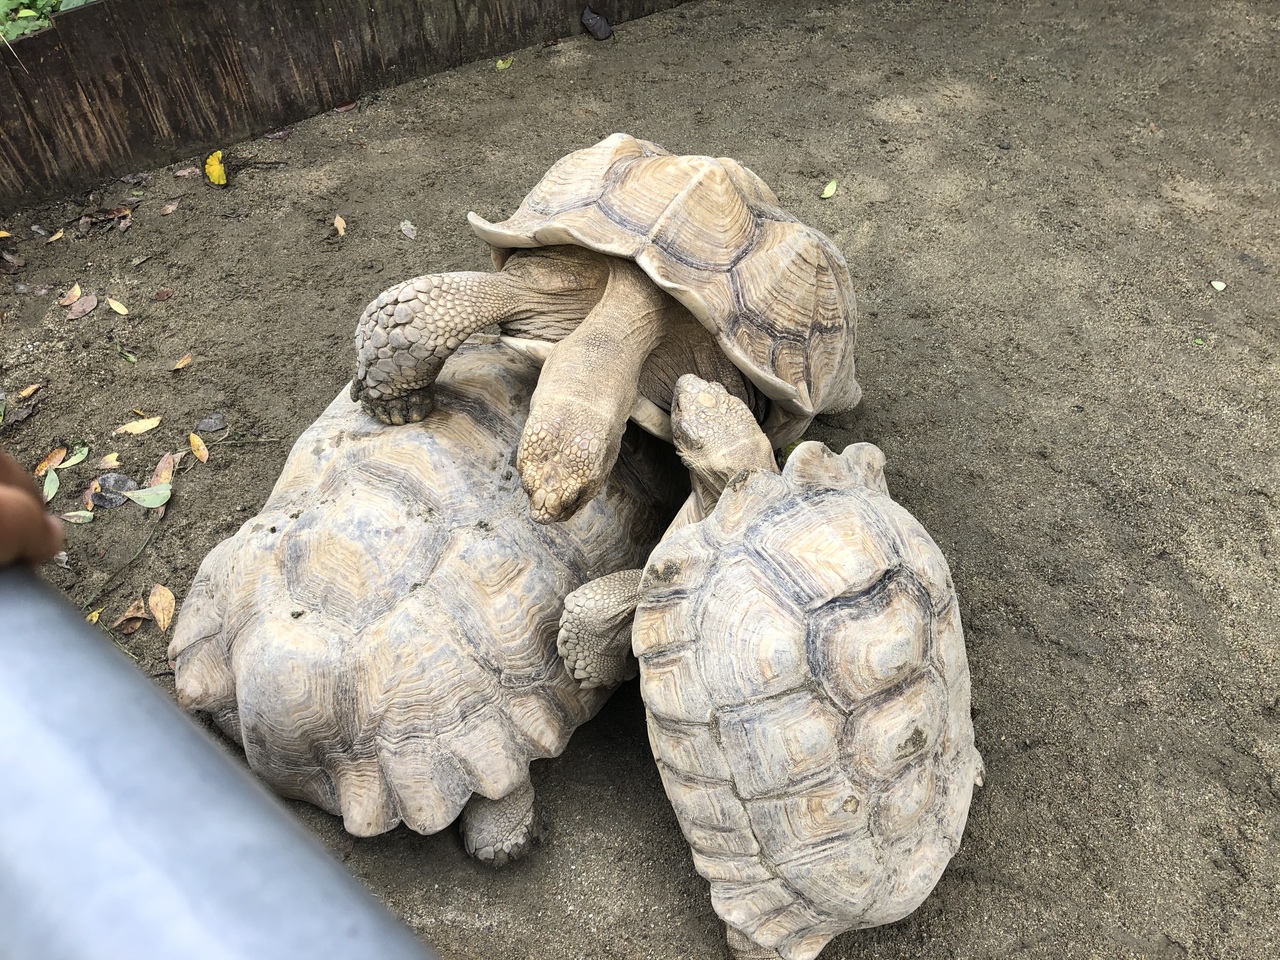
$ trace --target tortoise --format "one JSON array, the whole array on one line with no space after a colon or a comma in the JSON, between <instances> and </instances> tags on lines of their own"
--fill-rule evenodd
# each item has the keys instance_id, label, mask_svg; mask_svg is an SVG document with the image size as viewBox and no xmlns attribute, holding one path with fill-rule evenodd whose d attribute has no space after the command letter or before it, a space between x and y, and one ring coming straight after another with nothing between
<instances>
[{"instance_id":1,"label":"tortoise","mask_svg":"<svg viewBox=\"0 0 1280 960\"><path fill-rule=\"evenodd\" d=\"M650 740L665 787L735 957L810 960L839 932L898 921L917 907L931 891L958 846L982 769L970 718L970 680L954 586L942 554L918 522L887 495L880 449L860 442L835 455L819 442L800 443L779 472L749 411L732 395L691 377L681 377L672 414L676 443L709 500L655 549L638 581L615 575L580 587L567 599L559 641L588 685L617 683L634 669L625 663L628 641L638 660ZM725 482L726 449L747 469ZM635 610L631 634L620 628Z\"/></svg>"},{"instance_id":2,"label":"tortoise","mask_svg":"<svg viewBox=\"0 0 1280 960\"><path fill-rule=\"evenodd\" d=\"M511 462L539 369L533 361L494 342L466 346L439 380L435 411L414 428L394 429L375 422L344 393L299 437L264 508L203 560L184 603L169 650L180 703L207 713L244 749L250 767L275 790L342 816L346 830L361 837L384 832L402 821L422 834L438 831L459 817L467 852L497 864L522 855L539 832L529 762L561 753L574 729L594 714L608 693L580 689L555 651L555 635L565 595L595 576L642 562L679 502L669 477L681 475L671 447L633 428L601 495L567 523L548 528L532 523Z\"/></svg>"},{"instance_id":3,"label":"tortoise","mask_svg":"<svg viewBox=\"0 0 1280 960\"><path fill-rule=\"evenodd\" d=\"M830 239L782 210L775 195L754 173L732 159L674 155L653 143L619 133L556 162L508 220L493 224L471 212L469 224L491 247L497 273L463 272L417 277L384 291L362 314L356 332L357 368L351 391L372 414L389 423L413 422L430 411L434 382L447 356L474 331L496 323L505 338L545 363L519 449L517 464L534 518L545 523L564 519L595 495L610 470L628 417L669 440L668 406L678 375L689 372L720 383L749 406L775 447L797 440L817 413L850 409L861 399L854 368L856 305L847 265Z\"/></svg>"}]
</instances>

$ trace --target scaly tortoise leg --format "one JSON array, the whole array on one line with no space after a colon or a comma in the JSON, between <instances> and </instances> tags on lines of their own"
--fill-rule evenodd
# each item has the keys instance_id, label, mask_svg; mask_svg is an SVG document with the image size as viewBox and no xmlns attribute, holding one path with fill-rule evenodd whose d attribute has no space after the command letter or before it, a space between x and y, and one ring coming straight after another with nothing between
<instances>
[{"instance_id":1,"label":"scaly tortoise leg","mask_svg":"<svg viewBox=\"0 0 1280 960\"><path fill-rule=\"evenodd\" d=\"M460 818L460 830L466 852L483 863L496 867L523 858L541 837L542 829L541 817L535 803L534 788L530 782L526 782L502 798L491 800L478 794L473 795L464 808Z\"/></svg>"},{"instance_id":2,"label":"scaly tortoise leg","mask_svg":"<svg viewBox=\"0 0 1280 960\"><path fill-rule=\"evenodd\" d=\"M637 663L631 655L631 627L639 597L639 591L643 570L635 569L616 572L584 584L567 596L557 641L557 649L569 670L583 687L614 686L637 675Z\"/></svg>"}]
</instances>

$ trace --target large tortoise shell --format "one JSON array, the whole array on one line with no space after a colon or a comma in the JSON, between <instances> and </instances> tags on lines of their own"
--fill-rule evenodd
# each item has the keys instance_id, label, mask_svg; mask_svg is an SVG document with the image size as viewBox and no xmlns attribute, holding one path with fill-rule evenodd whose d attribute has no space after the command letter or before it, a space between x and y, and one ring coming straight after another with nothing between
<instances>
[{"instance_id":1,"label":"large tortoise shell","mask_svg":"<svg viewBox=\"0 0 1280 960\"><path fill-rule=\"evenodd\" d=\"M574 729L593 715L604 699L598 691L581 689L557 656L555 638L565 595L603 573L640 565L667 518L647 493L636 457L624 452L605 490L569 521L548 527L532 522L512 461L539 369L500 345L465 346L441 375L437 407L423 423L399 427L379 425L342 393L298 439L262 512L206 556L187 595L170 648L180 702L208 713L245 749L249 766L277 791L341 814L350 833L371 836L403 822L423 834L449 825L474 792L496 800L527 781L530 760L560 754Z\"/></svg>"},{"instance_id":2,"label":"large tortoise shell","mask_svg":"<svg viewBox=\"0 0 1280 960\"><path fill-rule=\"evenodd\" d=\"M699 872L710 882L714 908L726 923L790 960L807 960L843 930L892 922L913 910L931 890L959 843L980 764L971 726L969 675L955 593L944 558L923 528L885 493L880 451L861 443L836 456L816 442L795 449L781 477L756 471L731 484L708 519L680 530L657 547L646 569L633 635L653 751Z\"/></svg>"},{"instance_id":3,"label":"large tortoise shell","mask_svg":"<svg viewBox=\"0 0 1280 960\"><path fill-rule=\"evenodd\" d=\"M726 354L774 404L777 412L765 428L777 447L797 439L816 414L853 408L861 397L854 366L857 315L853 287L843 256L827 237L780 209L776 196L755 174L732 159L672 155L656 144L617 133L592 147L569 154L553 165L509 219L492 225L473 213L468 217L477 234L494 248L496 264L501 267L511 249L569 243L635 261L659 286L678 300L713 334Z\"/></svg>"}]
</instances>

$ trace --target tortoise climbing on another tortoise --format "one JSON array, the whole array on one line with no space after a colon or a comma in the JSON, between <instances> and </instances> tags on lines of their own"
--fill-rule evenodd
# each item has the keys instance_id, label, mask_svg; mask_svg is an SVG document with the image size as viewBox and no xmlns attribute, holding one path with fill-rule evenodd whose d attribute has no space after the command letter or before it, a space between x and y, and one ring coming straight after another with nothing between
<instances>
[{"instance_id":1,"label":"tortoise climbing on another tortoise","mask_svg":"<svg viewBox=\"0 0 1280 960\"><path fill-rule=\"evenodd\" d=\"M713 386L687 376L680 380L672 416L676 443L703 494L720 497L703 519L671 532L655 550L638 580L619 574L583 586L568 597L559 640L578 672L605 686L629 675L628 642L638 659L651 743L665 787L736 957L810 960L839 932L896 921L914 910L931 891L960 842L973 790L982 770L970 719L970 680L955 591L945 560L922 526L887 495L880 450L856 443L837 456L816 442L800 443L780 473L750 440L759 430L740 401ZM737 449L747 469L726 481L722 451Z\"/></svg>"},{"instance_id":2,"label":"tortoise climbing on another tortoise","mask_svg":"<svg viewBox=\"0 0 1280 960\"><path fill-rule=\"evenodd\" d=\"M263 510L205 557L185 600L169 651L181 704L208 713L244 748L250 768L276 790L342 815L347 830L362 837L386 831L402 821L422 834L438 831L459 817L467 851L494 864L518 857L538 832L529 768L532 759L559 755L574 729L595 713L606 693L581 690L556 654L555 636L565 594L588 579L643 562L678 500L664 487L678 470L666 444L634 429L601 495L569 522L549 528L532 523L512 462L538 369L534 362L495 343L464 349L438 382L438 404L425 422L403 430L383 426L342 395L299 437Z\"/></svg>"},{"instance_id":3,"label":"tortoise climbing on another tortoise","mask_svg":"<svg viewBox=\"0 0 1280 960\"><path fill-rule=\"evenodd\" d=\"M365 310L356 329L357 369L351 391L372 413L390 424L416 420L430 411L435 380L445 360L472 332L496 323L505 337L545 362L519 449L518 466L536 520L547 523L567 517L596 494L611 468L628 415L661 436L670 428L665 414L678 376L689 372L723 384L748 405L775 447L796 440L817 413L853 408L861 397L854 370L855 298L845 261L830 239L781 210L774 194L755 174L732 159L673 155L653 143L617 134L557 161L508 220L494 225L470 213L471 226L493 249L496 273L464 272L419 277L386 290Z\"/></svg>"}]
</instances>

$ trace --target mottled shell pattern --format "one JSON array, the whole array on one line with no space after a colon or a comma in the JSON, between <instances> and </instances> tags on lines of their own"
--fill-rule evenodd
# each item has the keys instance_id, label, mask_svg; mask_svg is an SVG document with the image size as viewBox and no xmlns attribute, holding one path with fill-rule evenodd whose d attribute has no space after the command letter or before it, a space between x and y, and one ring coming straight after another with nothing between
<instances>
[{"instance_id":1,"label":"mottled shell pattern","mask_svg":"<svg viewBox=\"0 0 1280 960\"><path fill-rule=\"evenodd\" d=\"M263 511L206 556L185 601L170 649L179 700L187 707L209 712L230 736L243 744L250 767L277 791L342 815L347 831L364 837L403 823L426 834L453 822L473 792L497 800L527 781L530 760L560 754L574 729L593 715L605 698L597 691L580 689L556 652L556 631L565 596L584 581L641 563L668 519L647 488L651 438L640 435L644 458L624 452L604 492L567 522L545 527L533 522L512 462L539 368L501 345L464 346L439 379L437 409L422 423L394 428L378 424L342 393L298 440Z\"/></svg>"},{"instance_id":2,"label":"mottled shell pattern","mask_svg":"<svg viewBox=\"0 0 1280 960\"><path fill-rule=\"evenodd\" d=\"M731 482L711 516L672 535L649 558L633 633L652 748L699 873L710 882L714 909L727 924L789 960L809 960L840 932L895 921L915 909L932 889L961 840L972 790L981 770L970 718L970 681L956 597L945 559L921 525L886 494L879 449L857 443L838 456L810 441L794 450L781 476L756 471Z\"/></svg>"},{"instance_id":3,"label":"mottled shell pattern","mask_svg":"<svg viewBox=\"0 0 1280 960\"><path fill-rule=\"evenodd\" d=\"M782 210L769 186L733 159L672 155L656 144L616 133L592 147L569 154L553 165L509 219L494 225L473 214L468 218L477 234L492 246L499 268L512 248L570 244L635 261L657 285L677 299L713 334L727 355L775 405L765 429L777 447L797 439L816 414L853 408L861 398L853 367L857 316L852 282L842 255L827 237Z\"/></svg>"}]
</instances>

